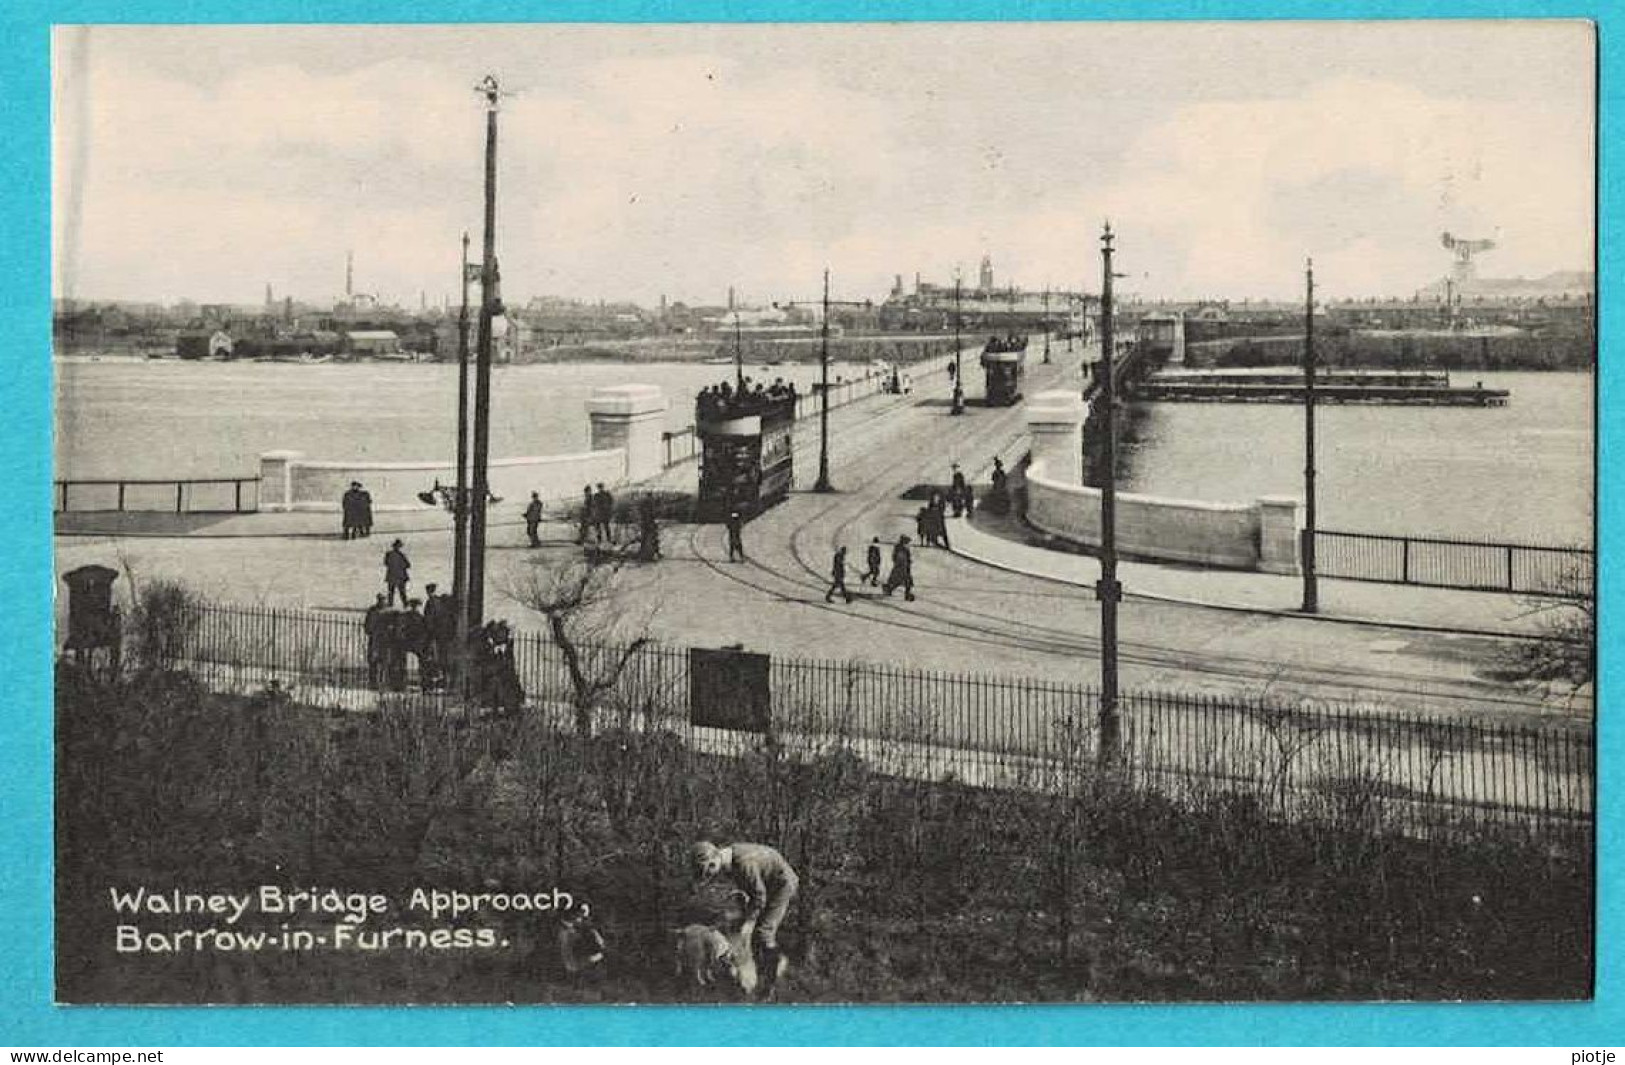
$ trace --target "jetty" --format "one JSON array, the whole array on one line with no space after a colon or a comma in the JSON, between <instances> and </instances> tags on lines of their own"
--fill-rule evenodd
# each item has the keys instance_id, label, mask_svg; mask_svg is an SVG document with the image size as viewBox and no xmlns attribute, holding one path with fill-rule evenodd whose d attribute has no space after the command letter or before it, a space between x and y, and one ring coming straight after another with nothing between
<instances>
[{"instance_id":1,"label":"jetty","mask_svg":"<svg viewBox=\"0 0 1625 1065\"><path fill-rule=\"evenodd\" d=\"M1433 371L1387 371L1337 370L1316 373L1315 396L1318 403L1358 403L1389 405L1497 407L1506 405L1510 398L1510 390L1484 387L1481 382L1465 387L1451 385L1448 373ZM1304 403L1306 390L1303 373L1279 369L1259 371L1240 370L1159 372L1140 381L1133 389L1134 399L1168 402Z\"/></svg>"}]
</instances>

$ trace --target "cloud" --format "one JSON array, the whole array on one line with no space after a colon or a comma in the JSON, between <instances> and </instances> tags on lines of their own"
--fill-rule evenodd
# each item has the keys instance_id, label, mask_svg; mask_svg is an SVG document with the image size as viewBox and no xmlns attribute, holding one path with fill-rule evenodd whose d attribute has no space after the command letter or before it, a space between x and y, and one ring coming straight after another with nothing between
<instances>
[{"instance_id":1,"label":"cloud","mask_svg":"<svg viewBox=\"0 0 1625 1065\"><path fill-rule=\"evenodd\" d=\"M1593 228L1590 100L1577 80L1490 96L1476 74L1454 93L1440 70L1414 71L1409 54L1378 75L1301 72L1277 83L1257 30L1255 68L1210 47L1159 61L1158 78L1123 84L1095 65L1062 78L1035 34L946 35L960 57L979 55L1002 74L958 75L930 62L927 30L812 33L781 28L703 33L651 29L527 36L512 28L507 81L516 91L500 113L500 249L510 298L542 291L586 297L719 299L730 284L763 299L810 295L827 264L846 295L882 295L896 273L942 279L991 252L1001 278L1031 286L1096 284L1100 222L1112 218L1129 291L1170 295L1279 295L1297 292L1304 256L1315 255L1329 292L1410 292L1448 268L1438 231L1501 235L1486 274L1540 273L1589 263ZM483 118L462 53L404 46L319 65L264 28L262 62L250 48L207 77L181 72L173 45L132 48L133 32L98 29L87 65L59 46L57 176L59 263L58 289L82 295L257 300L266 281L301 298L324 300L339 291L344 251L354 248L362 287L409 301L454 291L458 234L479 224ZM1550 45L1584 63L1585 41L1564 36ZM1308 41L1301 28L1280 35L1282 58ZM1349 69L1378 69L1369 55Z\"/></svg>"}]
</instances>

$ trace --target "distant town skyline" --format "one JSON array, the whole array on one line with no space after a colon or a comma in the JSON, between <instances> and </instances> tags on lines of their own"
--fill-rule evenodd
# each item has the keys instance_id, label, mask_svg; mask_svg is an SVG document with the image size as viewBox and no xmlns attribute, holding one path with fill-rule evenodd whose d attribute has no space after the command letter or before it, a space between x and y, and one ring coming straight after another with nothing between
<instances>
[{"instance_id":1,"label":"distant town skyline","mask_svg":"<svg viewBox=\"0 0 1625 1065\"><path fill-rule=\"evenodd\" d=\"M1586 22L1489 22L327 27L67 27L55 34L54 292L61 299L256 304L266 290L317 306L344 294L346 252L355 252L356 288L409 308L456 296L460 233L478 238L482 117L472 84L490 70L513 92L501 113L499 239L505 295L719 304L732 284L746 301L812 297L827 265L840 294L882 299L897 275L941 283L992 255L1000 284L1097 290L1099 225L1109 216L1117 233L1123 290L1151 298L1282 299L1301 292L1303 258L1313 254L1325 296L1408 295L1450 271L1440 232L1498 240L1479 264L1483 276L1528 277L1591 269L1594 237L1594 39Z\"/></svg>"}]
</instances>

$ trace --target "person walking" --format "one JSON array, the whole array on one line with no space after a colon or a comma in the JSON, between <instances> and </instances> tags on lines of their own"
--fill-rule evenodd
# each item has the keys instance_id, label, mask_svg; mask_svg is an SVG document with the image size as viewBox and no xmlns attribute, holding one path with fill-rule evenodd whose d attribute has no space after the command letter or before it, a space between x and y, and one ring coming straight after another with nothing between
<instances>
[{"instance_id":1,"label":"person walking","mask_svg":"<svg viewBox=\"0 0 1625 1065\"><path fill-rule=\"evenodd\" d=\"M738 510L731 510L726 522L729 558L729 562L745 561L746 557L742 539L742 520Z\"/></svg>"},{"instance_id":2,"label":"person walking","mask_svg":"<svg viewBox=\"0 0 1625 1065\"><path fill-rule=\"evenodd\" d=\"M952 467L952 475L949 495L954 517L961 517L967 510L967 501L969 490L965 476L958 464L954 463Z\"/></svg>"},{"instance_id":3,"label":"person walking","mask_svg":"<svg viewBox=\"0 0 1625 1065\"><path fill-rule=\"evenodd\" d=\"M581 507L578 517L578 533L577 546L585 546L592 523L594 511L594 498L591 484L584 486Z\"/></svg>"},{"instance_id":4,"label":"person walking","mask_svg":"<svg viewBox=\"0 0 1625 1065\"><path fill-rule=\"evenodd\" d=\"M946 523L947 519L947 505L940 495L933 500L931 526L935 539L935 545L944 549L951 549Z\"/></svg>"},{"instance_id":5,"label":"person walking","mask_svg":"<svg viewBox=\"0 0 1625 1065\"><path fill-rule=\"evenodd\" d=\"M879 538L874 536L866 552L866 570L860 577L860 583L874 587L878 587L880 579L882 564L882 551Z\"/></svg>"},{"instance_id":6,"label":"person walking","mask_svg":"<svg viewBox=\"0 0 1625 1065\"><path fill-rule=\"evenodd\" d=\"M903 587L906 601L912 601L916 598L913 591L912 568L912 554L909 547L910 539L906 534L901 536L893 547L892 556L892 567L883 587L884 593L889 597L896 588Z\"/></svg>"},{"instance_id":7,"label":"person walking","mask_svg":"<svg viewBox=\"0 0 1625 1065\"><path fill-rule=\"evenodd\" d=\"M538 534L539 526L543 516L543 506L538 492L533 491L529 502L524 512L525 525L530 548L539 547L541 543Z\"/></svg>"},{"instance_id":8,"label":"person walking","mask_svg":"<svg viewBox=\"0 0 1625 1065\"><path fill-rule=\"evenodd\" d=\"M779 970L780 953L777 942L777 934L799 889L799 877L781 853L771 846L748 842L736 842L720 848L706 840L692 846L691 857L697 887L723 874L745 895L745 920L754 922L755 949L763 956L760 969L764 976L763 995L770 995Z\"/></svg>"},{"instance_id":9,"label":"person walking","mask_svg":"<svg viewBox=\"0 0 1625 1065\"><path fill-rule=\"evenodd\" d=\"M403 606L407 603L407 587L409 580L410 562L403 550L403 541L396 539L384 557L386 593L389 604L393 606L397 593Z\"/></svg>"},{"instance_id":10,"label":"person walking","mask_svg":"<svg viewBox=\"0 0 1625 1065\"><path fill-rule=\"evenodd\" d=\"M373 510L371 493L358 483L358 506L359 536L364 537L370 537L373 524Z\"/></svg>"},{"instance_id":11,"label":"person walking","mask_svg":"<svg viewBox=\"0 0 1625 1065\"><path fill-rule=\"evenodd\" d=\"M592 496L594 530L599 543L614 543L615 539L611 523L614 512L614 498L601 482Z\"/></svg>"},{"instance_id":12,"label":"person walking","mask_svg":"<svg viewBox=\"0 0 1625 1065\"><path fill-rule=\"evenodd\" d=\"M850 604L853 598L845 583L847 549L844 545L837 548L833 556L831 567L831 583L826 592L825 603L831 602L834 594L838 591L843 595L846 603Z\"/></svg>"}]
</instances>

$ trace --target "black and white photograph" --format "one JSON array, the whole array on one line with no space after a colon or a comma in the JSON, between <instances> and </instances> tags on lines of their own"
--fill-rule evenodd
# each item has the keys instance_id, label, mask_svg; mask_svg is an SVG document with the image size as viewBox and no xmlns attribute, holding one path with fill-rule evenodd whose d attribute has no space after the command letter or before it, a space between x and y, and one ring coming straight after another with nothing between
<instances>
[{"instance_id":1,"label":"black and white photograph","mask_svg":"<svg viewBox=\"0 0 1625 1065\"><path fill-rule=\"evenodd\" d=\"M1583 19L1315 21L284 25L58 25L51 30L55 1001L63 1005L1512 1002L1591 1000L1594 986L1597 33Z\"/></svg>"}]
</instances>

